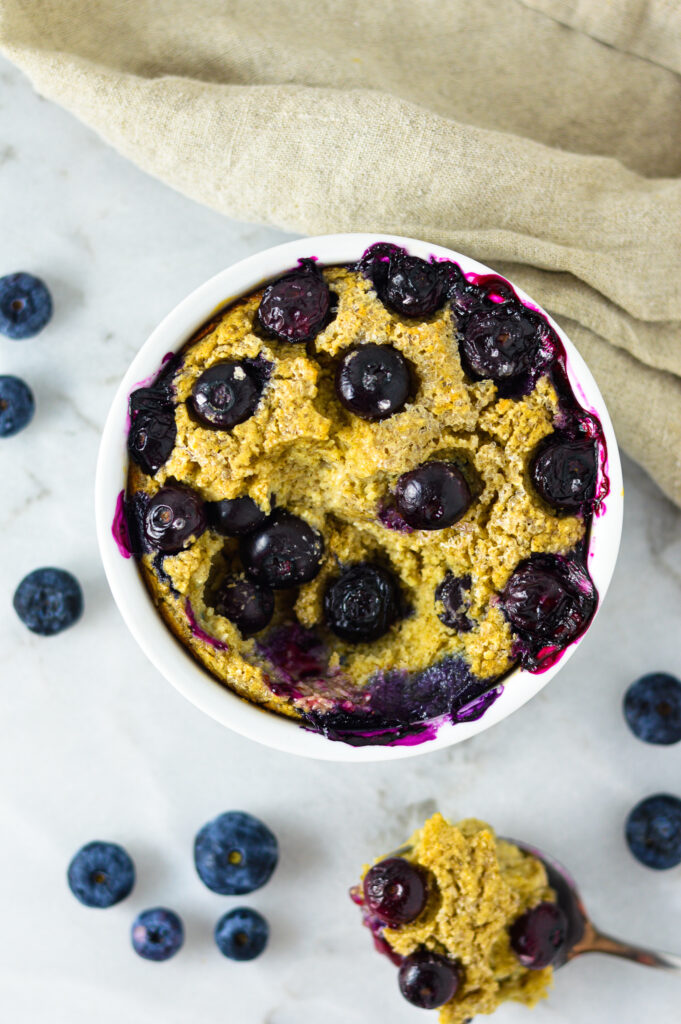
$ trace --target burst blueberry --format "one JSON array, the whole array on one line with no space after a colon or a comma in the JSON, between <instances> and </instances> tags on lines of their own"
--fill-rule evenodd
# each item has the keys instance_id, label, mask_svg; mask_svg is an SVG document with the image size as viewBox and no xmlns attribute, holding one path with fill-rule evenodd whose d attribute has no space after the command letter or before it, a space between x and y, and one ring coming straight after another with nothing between
<instances>
[{"instance_id":1,"label":"burst blueberry","mask_svg":"<svg viewBox=\"0 0 681 1024\"><path fill-rule=\"evenodd\" d=\"M126 898L132 890L135 882L135 871L133 862L128 853L119 844L100 841L92 841L83 846L74 856L69 865L67 875L68 884L74 896L83 904L88 907L101 909L111 907Z\"/></svg>"},{"instance_id":2,"label":"burst blueberry","mask_svg":"<svg viewBox=\"0 0 681 1024\"><path fill-rule=\"evenodd\" d=\"M385 279L379 290L380 299L390 308L399 314L411 318L423 319L433 314L444 302L446 296L445 281L439 264L426 262L418 257L406 255L391 259Z\"/></svg>"},{"instance_id":3,"label":"burst blueberry","mask_svg":"<svg viewBox=\"0 0 681 1024\"><path fill-rule=\"evenodd\" d=\"M390 269L391 261L396 261L407 255L406 250L392 243L379 242L369 247L355 266L359 272L370 278L375 288L380 291L386 280Z\"/></svg>"},{"instance_id":4,"label":"burst blueberry","mask_svg":"<svg viewBox=\"0 0 681 1024\"><path fill-rule=\"evenodd\" d=\"M52 300L48 288L40 278L25 272L16 272L0 278L0 333L14 340L23 340L34 336L40 332L52 317Z\"/></svg>"},{"instance_id":5,"label":"burst blueberry","mask_svg":"<svg viewBox=\"0 0 681 1024\"><path fill-rule=\"evenodd\" d=\"M465 368L476 377L503 382L527 373L532 367L538 352L540 342L537 322L531 314L523 308L510 309L505 306L499 306L493 309L475 312L470 317L464 331L461 348Z\"/></svg>"},{"instance_id":6,"label":"burst blueberry","mask_svg":"<svg viewBox=\"0 0 681 1024\"><path fill-rule=\"evenodd\" d=\"M13 605L20 620L33 632L42 636L56 635L75 623L81 616L83 609L83 597L80 585L75 577L65 570L48 567L34 570L23 579L14 594Z\"/></svg>"},{"instance_id":7,"label":"burst blueberry","mask_svg":"<svg viewBox=\"0 0 681 1024\"><path fill-rule=\"evenodd\" d=\"M250 961L260 956L265 949L269 938L269 926L267 920L254 909L246 907L238 907L224 914L217 923L214 934L215 941L221 953L227 958L241 962Z\"/></svg>"},{"instance_id":8,"label":"burst blueberry","mask_svg":"<svg viewBox=\"0 0 681 1024\"><path fill-rule=\"evenodd\" d=\"M131 930L131 938L133 949L141 957L152 962L160 962L168 960L180 950L184 941L184 928L181 918L172 910L162 907L156 907L141 912L134 921Z\"/></svg>"},{"instance_id":9,"label":"burst blueberry","mask_svg":"<svg viewBox=\"0 0 681 1024\"><path fill-rule=\"evenodd\" d=\"M207 503L205 507L208 523L217 532L226 536L241 536L247 534L264 523L267 515L249 496L241 496L236 498Z\"/></svg>"},{"instance_id":10,"label":"burst blueberry","mask_svg":"<svg viewBox=\"0 0 681 1024\"><path fill-rule=\"evenodd\" d=\"M228 576L221 584L215 599L215 611L235 624L243 636L250 636L264 629L270 621L274 612L275 602L273 591L268 587L237 576Z\"/></svg>"},{"instance_id":11,"label":"burst blueberry","mask_svg":"<svg viewBox=\"0 0 681 1024\"><path fill-rule=\"evenodd\" d=\"M33 394L27 384L19 378L9 375L2 375L0 379L0 437L9 437L18 433L26 427L32 419L35 411L35 403Z\"/></svg>"},{"instance_id":12,"label":"burst blueberry","mask_svg":"<svg viewBox=\"0 0 681 1024\"><path fill-rule=\"evenodd\" d=\"M398 976L399 987L403 997L415 1006L426 1009L435 1009L450 1001L455 995L461 980L461 970L459 965L441 954L423 949L415 952L405 957L399 969Z\"/></svg>"},{"instance_id":13,"label":"burst blueberry","mask_svg":"<svg viewBox=\"0 0 681 1024\"><path fill-rule=\"evenodd\" d=\"M448 570L444 579L435 589L435 603L441 605L442 609L438 614L438 618L449 628L461 632L468 632L474 627L467 614L469 603L466 595L470 593L471 577L467 574L462 577L458 577Z\"/></svg>"},{"instance_id":14,"label":"burst blueberry","mask_svg":"<svg viewBox=\"0 0 681 1024\"><path fill-rule=\"evenodd\" d=\"M149 387L138 389L131 394L129 400L129 411L131 423L127 445L131 456L147 475L154 475L170 456L175 444L177 431L174 406L169 391L164 388Z\"/></svg>"},{"instance_id":15,"label":"burst blueberry","mask_svg":"<svg viewBox=\"0 0 681 1024\"><path fill-rule=\"evenodd\" d=\"M378 421L388 418L403 408L409 396L411 385L409 366L406 360L398 350L391 346L368 343L349 351L339 364L336 375L336 392L343 406L356 415L369 421Z\"/></svg>"},{"instance_id":16,"label":"burst blueberry","mask_svg":"<svg viewBox=\"0 0 681 1024\"><path fill-rule=\"evenodd\" d=\"M228 430L250 418L254 413L260 401L261 389L260 383L246 361L226 360L212 366L201 374L193 385L190 402L194 413L202 425L215 429Z\"/></svg>"},{"instance_id":17,"label":"burst blueberry","mask_svg":"<svg viewBox=\"0 0 681 1024\"><path fill-rule=\"evenodd\" d=\"M144 536L151 547L166 554L175 554L184 549L192 537L196 540L205 530L207 525L203 503L197 494L187 488L168 486L159 490L149 501L144 516Z\"/></svg>"},{"instance_id":18,"label":"burst blueberry","mask_svg":"<svg viewBox=\"0 0 681 1024\"><path fill-rule=\"evenodd\" d=\"M283 589L307 582L314 578L319 571L324 545L322 536L304 520L282 509L276 509L261 527L242 538L240 545L241 558L247 574L257 583L266 584L274 589Z\"/></svg>"},{"instance_id":19,"label":"burst blueberry","mask_svg":"<svg viewBox=\"0 0 681 1024\"><path fill-rule=\"evenodd\" d=\"M237 811L223 813L202 827L195 839L194 850L195 866L200 878L208 888L215 892L226 895L243 895L262 887L270 878L278 862L278 844L275 836L263 822L248 813Z\"/></svg>"},{"instance_id":20,"label":"burst blueberry","mask_svg":"<svg viewBox=\"0 0 681 1024\"><path fill-rule=\"evenodd\" d=\"M511 948L522 965L531 969L541 969L553 965L560 956L565 945L568 928L566 916L562 910L556 903L545 901L530 909L512 923L509 934Z\"/></svg>"},{"instance_id":21,"label":"burst blueberry","mask_svg":"<svg viewBox=\"0 0 681 1024\"><path fill-rule=\"evenodd\" d=\"M626 721L634 734L645 742L663 745L669 745L681 741L681 682L675 677L665 673L651 673L640 678L628 688L624 701L624 712Z\"/></svg>"},{"instance_id":22,"label":"burst blueberry","mask_svg":"<svg viewBox=\"0 0 681 1024\"><path fill-rule=\"evenodd\" d=\"M391 857L379 862L369 869L363 880L363 894L366 905L382 922L392 928L396 928L413 921L420 915L426 905L427 891L423 874L419 869L403 858Z\"/></svg>"},{"instance_id":23,"label":"burst blueberry","mask_svg":"<svg viewBox=\"0 0 681 1024\"><path fill-rule=\"evenodd\" d=\"M522 638L537 648L550 643L562 648L574 640L586 629L596 609L597 599L596 590L585 568L577 561L552 554L537 554L521 562L515 569L500 596L500 606L512 628Z\"/></svg>"},{"instance_id":24,"label":"burst blueberry","mask_svg":"<svg viewBox=\"0 0 681 1024\"><path fill-rule=\"evenodd\" d=\"M590 511L595 500L598 469L597 445L594 439L584 438L572 438L556 431L541 442L530 463L530 475L534 488L549 505L558 510L567 512Z\"/></svg>"},{"instance_id":25,"label":"burst blueberry","mask_svg":"<svg viewBox=\"0 0 681 1024\"><path fill-rule=\"evenodd\" d=\"M258 322L265 332L281 341L293 343L311 341L327 325L331 314L331 293L320 271L312 261L301 261L301 267L266 287L257 312Z\"/></svg>"},{"instance_id":26,"label":"burst blueberry","mask_svg":"<svg viewBox=\"0 0 681 1024\"><path fill-rule=\"evenodd\" d=\"M656 870L666 870L681 864L681 800L672 795L662 793L648 797L637 804L629 814L625 827L626 840L630 850L636 859L646 866Z\"/></svg>"},{"instance_id":27,"label":"burst blueberry","mask_svg":"<svg viewBox=\"0 0 681 1024\"><path fill-rule=\"evenodd\" d=\"M398 480L395 489L395 504L398 511L406 522L416 530L437 530L451 526L462 518L470 506L472 497L469 485L460 470L454 465L439 461L431 461L403 474Z\"/></svg>"},{"instance_id":28,"label":"burst blueberry","mask_svg":"<svg viewBox=\"0 0 681 1024\"><path fill-rule=\"evenodd\" d=\"M327 625L338 637L350 642L366 642L375 640L386 633L397 617L399 606L399 588L393 574L379 566L363 563L350 566L341 576L330 583L324 595L324 612Z\"/></svg>"}]
</instances>

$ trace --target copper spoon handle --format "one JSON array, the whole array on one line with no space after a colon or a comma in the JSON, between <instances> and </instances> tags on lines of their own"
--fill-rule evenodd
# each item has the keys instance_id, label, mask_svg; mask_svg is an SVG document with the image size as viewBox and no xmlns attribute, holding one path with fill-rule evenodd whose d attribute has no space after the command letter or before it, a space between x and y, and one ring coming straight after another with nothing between
<instances>
[{"instance_id":1,"label":"copper spoon handle","mask_svg":"<svg viewBox=\"0 0 681 1024\"><path fill-rule=\"evenodd\" d=\"M618 956L645 966L654 967L681 974L681 956L665 952L648 949L621 941L599 931L591 922L587 921L583 937L570 951L567 956L567 961L583 954L595 952Z\"/></svg>"}]
</instances>

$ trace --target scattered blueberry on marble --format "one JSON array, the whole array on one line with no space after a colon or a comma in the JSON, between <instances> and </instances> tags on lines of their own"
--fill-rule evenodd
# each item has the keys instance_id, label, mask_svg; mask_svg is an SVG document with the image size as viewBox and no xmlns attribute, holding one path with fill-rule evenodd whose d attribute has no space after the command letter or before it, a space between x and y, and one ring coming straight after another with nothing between
<instances>
[{"instance_id":1,"label":"scattered blueberry on marble","mask_svg":"<svg viewBox=\"0 0 681 1024\"><path fill-rule=\"evenodd\" d=\"M451 526L462 518L471 504L472 496L466 479L457 467L446 462L431 461L401 475L395 487L395 504L398 512L409 525L418 530L437 530Z\"/></svg>"},{"instance_id":2,"label":"scattered blueberry on marble","mask_svg":"<svg viewBox=\"0 0 681 1024\"><path fill-rule=\"evenodd\" d=\"M666 870L681 863L681 800L670 794L656 794L645 799L638 803L629 814L625 827L626 840L630 850L636 859L648 867L658 870Z\"/></svg>"},{"instance_id":3,"label":"scattered blueberry on marble","mask_svg":"<svg viewBox=\"0 0 681 1024\"><path fill-rule=\"evenodd\" d=\"M267 920L254 909L246 907L238 907L224 914L217 923L214 934L216 944L223 955L232 960L243 962L255 959L265 950L269 936L269 926Z\"/></svg>"},{"instance_id":4,"label":"scattered blueberry on marble","mask_svg":"<svg viewBox=\"0 0 681 1024\"><path fill-rule=\"evenodd\" d=\"M411 378L408 363L402 354L391 345L367 343L347 352L337 367L335 382L336 392L342 405L356 415L369 421L381 421L400 411L408 399L411 387Z\"/></svg>"},{"instance_id":5,"label":"scattered blueberry on marble","mask_svg":"<svg viewBox=\"0 0 681 1024\"><path fill-rule=\"evenodd\" d=\"M195 866L200 878L210 890L225 895L244 895L262 887L270 878L278 862L278 844L275 836L263 822L248 813L231 810L220 815L202 827L195 838L194 851Z\"/></svg>"},{"instance_id":6,"label":"scattered blueberry on marble","mask_svg":"<svg viewBox=\"0 0 681 1024\"><path fill-rule=\"evenodd\" d=\"M312 260L303 260L300 267L271 284L265 289L257 311L258 322L267 334L281 341L293 343L311 341L326 326L331 314L331 293L320 271Z\"/></svg>"},{"instance_id":7,"label":"scattered blueberry on marble","mask_svg":"<svg viewBox=\"0 0 681 1024\"><path fill-rule=\"evenodd\" d=\"M405 957L399 969L398 976L399 988L404 998L415 1006L426 1009L433 1009L443 1005L451 1000L459 987L461 974L459 966L441 954L421 949Z\"/></svg>"},{"instance_id":8,"label":"scattered blueberry on marble","mask_svg":"<svg viewBox=\"0 0 681 1024\"><path fill-rule=\"evenodd\" d=\"M390 857L372 866L364 877L363 884L363 894L366 905L384 924L394 928L414 921L424 909L427 897L426 885L421 871L402 857Z\"/></svg>"},{"instance_id":9,"label":"scattered blueberry on marble","mask_svg":"<svg viewBox=\"0 0 681 1024\"><path fill-rule=\"evenodd\" d=\"M26 383L18 377L3 374L0 378L0 437L9 437L18 433L28 425L32 419L35 411L35 401L32 392Z\"/></svg>"},{"instance_id":10,"label":"scattered blueberry on marble","mask_svg":"<svg viewBox=\"0 0 681 1024\"><path fill-rule=\"evenodd\" d=\"M514 921L510 929L510 945L521 964L529 969L541 969L552 965L558 958L565 944L568 928L567 919L563 911L556 903L545 901L530 909Z\"/></svg>"},{"instance_id":11,"label":"scattered blueberry on marble","mask_svg":"<svg viewBox=\"0 0 681 1024\"><path fill-rule=\"evenodd\" d=\"M20 620L33 632L42 636L51 636L59 633L75 623L81 616L83 609L83 597L80 585L74 576L65 570L54 568L39 568L30 573L22 580L14 594L13 605Z\"/></svg>"},{"instance_id":12,"label":"scattered blueberry on marble","mask_svg":"<svg viewBox=\"0 0 681 1024\"><path fill-rule=\"evenodd\" d=\"M185 487L167 486L160 489L149 501L144 514L144 536L151 547L166 554L176 554L185 548L191 537L198 538L205 530L207 525L203 501L196 493Z\"/></svg>"},{"instance_id":13,"label":"scattered blueberry on marble","mask_svg":"<svg viewBox=\"0 0 681 1024\"><path fill-rule=\"evenodd\" d=\"M243 636L250 636L264 629L270 621L274 612L275 602L274 594L270 587L258 584L246 579L235 576L228 576L221 584L216 595L214 606L216 613L234 623Z\"/></svg>"},{"instance_id":14,"label":"scattered blueberry on marble","mask_svg":"<svg viewBox=\"0 0 681 1024\"><path fill-rule=\"evenodd\" d=\"M27 272L16 272L0 278L0 333L14 340L23 340L34 336L40 332L51 318L53 309L50 292L42 280Z\"/></svg>"},{"instance_id":15,"label":"scattered blueberry on marble","mask_svg":"<svg viewBox=\"0 0 681 1024\"><path fill-rule=\"evenodd\" d=\"M248 495L235 498L206 503L205 509L209 525L217 532L226 536L240 536L245 535L264 523L267 515Z\"/></svg>"},{"instance_id":16,"label":"scattered blueberry on marble","mask_svg":"<svg viewBox=\"0 0 681 1024\"><path fill-rule=\"evenodd\" d=\"M261 384L253 370L245 360L226 360L213 365L203 372L193 385L190 402L193 412L202 425L214 429L228 430L250 418L255 412L260 400L261 392Z\"/></svg>"},{"instance_id":17,"label":"scattered blueberry on marble","mask_svg":"<svg viewBox=\"0 0 681 1024\"><path fill-rule=\"evenodd\" d=\"M184 943L184 928L181 918L172 910L161 907L144 910L135 918L131 930L131 940L134 951L144 959L157 962L166 961L175 955Z\"/></svg>"},{"instance_id":18,"label":"scattered blueberry on marble","mask_svg":"<svg viewBox=\"0 0 681 1024\"><path fill-rule=\"evenodd\" d=\"M324 545L322 536L304 520L283 509L276 509L262 526L240 540L240 554L246 573L257 583L266 584L275 589L284 589L312 580L319 571Z\"/></svg>"},{"instance_id":19,"label":"scattered blueberry on marble","mask_svg":"<svg viewBox=\"0 0 681 1024\"><path fill-rule=\"evenodd\" d=\"M596 441L592 438L570 438L558 431L541 441L530 463L530 475L534 488L547 503L555 509L566 512L591 511L595 499L598 471L598 450Z\"/></svg>"},{"instance_id":20,"label":"scattered blueberry on marble","mask_svg":"<svg viewBox=\"0 0 681 1024\"><path fill-rule=\"evenodd\" d=\"M675 677L665 673L651 673L640 678L629 687L624 698L624 713L626 721L634 735L645 742L662 745L669 745L681 741L681 682Z\"/></svg>"},{"instance_id":21,"label":"scattered blueberry on marble","mask_svg":"<svg viewBox=\"0 0 681 1024\"><path fill-rule=\"evenodd\" d=\"M95 908L108 908L118 903L128 896L133 888L135 880L135 871L133 862L128 853L118 844L100 841L92 841L83 846L74 856L69 865L67 875L68 884L74 896L85 906Z\"/></svg>"},{"instance_id":22,"label":"scattered blueberry on marble","mask_svg":"<svg viewBox=\"0 0 681 1024\"><path fill-rule=\"evenodd\" d=\"M397 617L399 608L399 589L393 574L379 566L361 563L350 567L328 585L324 597L324 612L328 628L341 638L350 642L365 642L375 640L386 633Z\"/></svg>"}]
</instances>

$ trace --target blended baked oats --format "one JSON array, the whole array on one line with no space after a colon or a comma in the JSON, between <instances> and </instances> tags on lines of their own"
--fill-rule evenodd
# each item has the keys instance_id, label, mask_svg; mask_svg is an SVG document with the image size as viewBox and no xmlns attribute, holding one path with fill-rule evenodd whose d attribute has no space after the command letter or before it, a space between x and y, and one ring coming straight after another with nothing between
<instances>
[{"instance_id":1,"label":"blended baked oats","mask_svg":"<svg viewBox=\"0 0 681 1024\"><path fill-rule=\"evenodd\" d=\"M417 742L431 735L438 721L477 718L499 693L501 679L517 664L534 671L547 667L588 626L598 599L586 565L590 519L607 489L600 422L577 403L568 383L562 345L542 314L522 304L507 281L496 276L464 276L453 261L424 261L388 243L379 243L355 265L319 267L313 259L223 309L163 365L155 381L130 395L129 478L114 530L136 557L155 603L175 635L215 677L245 699L351 743Z\"/></svg>"}]
</instances>

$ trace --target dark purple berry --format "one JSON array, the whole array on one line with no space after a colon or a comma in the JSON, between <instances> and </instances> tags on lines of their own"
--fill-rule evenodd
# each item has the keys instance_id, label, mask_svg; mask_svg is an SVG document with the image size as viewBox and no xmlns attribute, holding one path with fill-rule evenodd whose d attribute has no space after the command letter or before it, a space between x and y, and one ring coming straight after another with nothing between
<instances>
[{"instance_id":1,"label":"dark purple berry","mask_svg":"<svg viewBox=\"0 0 681 1024\"><path fill-rule=\"evenodd\" d=\"M149 475L154 475L170 456L176 441L176 426L174 405L165 389L141 388L131 394L129 400L129 409L131 425L128 437L128 449L133 460Z\"/></svg>"},{"instance_id":2,"label":"dark purple berry","mask_svg":"<svg viewBox=\"0 0 681 1024\"><path fill-rule=\"evenodd\" d=\"M203 425L216 429L230 429L251 417L259 404L261 393L261 386L249 364L244 361L227 360L214 365L202 373L193 385L190 402L194 413Z\"/></svg>"},{"instance_id":3,"label":"dark purple berry","mask_svg":"<svg viewBox=\"0 0 681 1024\"><path fill-rule=\"evenodd\" d=\"M584 567L576 561L550 554L537 554L521 562L514 571L500 596L500 605L513 630L522 638L533 644L565 646L578 637L586 628L595 612L597 597L595 587Z\"/></svg>"},{"instance_id":4,"label":"dark purple berry","mask_svg":"<svg viewBox=\"0 0 681 1024\"><path fill-rule=\"evenodd\" d=\"M406 1000L419 1008L432 1009L442 1006L453 998L460 983L461 974L459 966L441 954L425 950L412 953L406 957L399 968L398 979L401 993Z\"/></svg>"},{"instance_id":5,"label":"dark purple berry","mask_svg":"<svg viewBox=\"0 0 681 1024\"><path fill-rule=\"evenodd\" d=\"M369 869L363 881L364 900L368 909L389 927L399 927L415 920L421 913L426 905L427 893L423 875L419 869L403 858L392 857L379 862Z\"/></svg>"},{"instance_id":6,"label":"dark purple berry","mask_svg":"<svg viewBox=\"0 0 681 1024\"><path fill-rule=\"evenodd\" d=\"M206 503L206 514L209 525L217 532L226 536L239 536L247 534L266 521L267 514L248 496L233 498L219 501Z\"/></svg>"},{"instance_id":7,"label":"dark purple berry","mask_svg":"<svg viewBox=\"0 0 681 1024\"><path fill-rule=\"evenodd\" d=\"M379 288L380 299L398 314L412 318L425 318L434 313L444 302L446 295L445 283L439 264L426 262L418 257L405 255L390 261L385 281Z\"/></svg>"},{"instance_id":8,"label":"dark purple berry","mask_svg":"<svg viewBox=\"0 0 681 1024\"><path fill-rule=\"evenodd\" d=\"M530 474L534 487L542 498L555 509L568 512L575 512L581 510L590 511L595 499L598 470L598 447L594 439L572 438L557 432L543 439L533 456L530 467Z\"/></svg>"},{"instance_id":9,"label":"dark purple berry","mask_svg":"<svg viewBox=\"0 0 681 1024\"><path fill-rule=\"evenodd\" d=\"M624 701L624 712L626 720L634 735L645 742L663 745L669 745L681 741L681 682L675 677L665 673L651 673L640 678L628 688Z\"/></svg>"},{"instance_id":10,"label":"dark purple berry","mask_svg":"<svg viewBox=\"0 0 681 1024\"><path fill-rule=\"evenodd\" d=\"M638 803L629 814L625 828L626 841L633 855L647 867L657 870L665 870L677 866L681 861L681 800L672 795L663 793L651 796Z\"/></svg>"},{"instance_id":11,"label":"dark purple berry","mask_svg":"<svg viewBox=\"0 0 681 1024\"><path fill-rule=\"evenodd\" d=\"M267 586L260 585L239 577L229 576L222 583L216 596L214 607L216 612L234 623L243 636L249 636L265 628L272 618L275 603L273 591Z\"/></svg>"},{"instance_id":12,"label":"dark purple berry","mask_svg":"<svg viewBox=\"0 0 681 1024\"><path fill-rule=\"evenodd\" d=\"M306 262L301 268L286 275L266 288L257 311L257 318L262 328L269 334L282 341L295 343L310 341L325 327L329 319L331 306L331 293L320 271L312 263Z\"/></svg>"},{"instance_id":13,"label":"dark purple berry","mask_svg":"<svg viewBox=\"0 0 681 1024\"><path fill-rule=\"evenodd\" d=\"M161 551L165 554L176 554L185 548L191 537L197 538L206 530L206 522L204 504L196 493L186 488L168 486L159 490L149 501L144 516L144 535L152 549Z\"/></svg>"},{"instance_id":14,"label":"dark purple berry","mask_svg":"<svg viewBox=\"0 0 681 1024\"><path fill-rule=\"evenodd\" d=\"M386 633L397 617L399 606L399 589L393 575L381 567L362 563L353 565L329 585L324 595L324 611L328 628L342 639L352 642L363 642L375 640Z\"/></svg>"},{"instance_id":15,"label":"dark purple berry","mask_svg":"<svg viewBox=\"0 0 681 1024\"><path fill-rule=\"evenodd\" d=\"M35 401L32 391L22 379L9 375L0 375L0 438L9 437L18 433L30 423L35 411Z\"/></svg>"},{"instance_id":16,"label":"dark purple berry","mask_svg":"<svg viewBox=\"0 0 681 1024\"><path fill-rule=\"evenodd\" d=\"M181 919L174 911L161 907L144 910L134 920L131 931L131 939L134 951L142 958L156 962L166 961L177 953L184 943L184 927Z\"/></svg>"},{"instance_id":17,"label":"dark purple berry","mask_svg":"<svg viewBox=\"0 0 681 1024\"><path fill-rule=\"evenodd\" d=\"M282 509L274 511L263 525L242 539L240 543L241 558L247 573L256 583L266 584L276 590L294 586L312 580L318 573L324 548L323 537L304 520Z\"/></svg>"},{"instance_id":18,"label":"dark purple berry","mask_svg":"<svg viewBox=\"0 0 681 1024\"><path fill-rule=\"evenodd\" d=\"M345 408L364 419L371 421L382 420L401 410L409 397L411 381L408 363L398 350L389 345L369 343L348 352L339 364L336 375L336 391L339 399Z\"/></svg>"},{"instance_id":19,"label":"dark purple berry","mask_svg":"<svg viewBox=\"0 0 681 1024\"><path fill-rule=\"evenodd\" d=\"M404 474L398 479L395 491L395 503L398 511L406 522L415 529L436 530L451 526L463 517L472 502L472 496L468 483L457 467L445 462L434 461L426 463Z\"/></svg>"},{"instance_id":20,"label":"dark purple berry","mask_svg":"<svg viewBox=\"0 0 681 1024\"><path fill-rule=\"evenodd\" d=\"M465 368L477 377L502 382L526 373L533 367L539 349L540 337L537 322L526 309L508 308L503 305L493 309L474 312L469 319L464 331L461 347Z\"/></svg>"},{"instance_id":21,"label":"dark purple berry","mask_svg":"<svg viewBox=\"0 0 681 1024\"><path fill-rule=\"evenodd\" d=\"M83 594L79 582L70 572L56 568L40 568L31 572L21 581L14 594L13 605L18 617L29 630L41 636L54 636L77 622L83 611Z\"/></svg>"},{"instance_id":22,"label":"dark purple berry","mask_svg":"<svg viewBox=\"0 0 681 1024\"><path fill-rule=\"evenodd\" d=\"M374 286L378 291L383 285L388 275L391 261L396 261L407 255L406 250L391 243L380 242L373 245L367 249L357 264L357 270L361 273L370 278Z\"/></svg>"},{"instance_id":23,"label":"dark purple berry","mask_svg":"<svg viewBox=\"0 0 681 1024\"><path fill-rule=\"evenodd\" d=\"M511 948L522 965L531 969L541 969L552 965L558 959L565 943L568 927L566 916L559 906L552 902L542 902L525 913L512 924L509 932Z\"/></svg>"},{"instance_id":24,"label":"dark purple berry","mask_svg":"<svg viewBox=\"0 0 681 1024\"><path fill-rule=\"evenodd\" d=\"M435 601L442 603L442 610L438 616L444 625L459 632L467 632L473 628L473 623L468 617L467 612L469 605L466 596L470 590L472 580L470 576L456 577L452 572L448 571L444 579L435 590Z\"/></svg>"},{"instance_id":25,"label":"dark purple berry","mask_svg":"<svg viewBox=\"0 0 681 1024\"><path fill-rule=\"evenodd\" d=\"M45 283L39 278L27 272L16 272L0 278L0 333L13 340L23 340L34 336L41 331L51 318L53 309L51 295Z\"/></svg>"}]
</instances>

